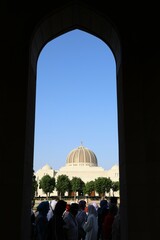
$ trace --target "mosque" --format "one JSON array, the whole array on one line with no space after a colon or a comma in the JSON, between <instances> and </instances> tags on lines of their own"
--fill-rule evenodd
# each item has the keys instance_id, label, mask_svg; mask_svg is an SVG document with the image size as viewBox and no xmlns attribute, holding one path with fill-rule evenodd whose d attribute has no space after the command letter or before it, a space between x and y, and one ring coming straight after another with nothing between
<instances>
[{"instance_id":1,"label":"mosque","mask_svg":"<svg viewBox=\"0 0 160 240\"><path fill-rule=\"evenodd\" d=\"M70 152L67 157L65 166L61 167L59 170L55 170L50 166L47 164L40 169L35 173L36 179L38 183L43 176L48 174L49 176L57 178L60 175L66 175L68 176L70 180L75 176L81 178L84 183L94 180L99 177L105 177L109 178L113 181L119 181L119 166L117 165L112 166L112 168L106 171L102 167L98 166L98 161L96 156L94 152L91 150L85 147L81 144L80 146L76 148L71 151ZM37 194L37 196L45 196L45 195L38 185ZM50 196L57 196L57 191L53 191ZM114 193L114 196L119 196L119 191L118 191Z\"/></svg>"}]
</instances>

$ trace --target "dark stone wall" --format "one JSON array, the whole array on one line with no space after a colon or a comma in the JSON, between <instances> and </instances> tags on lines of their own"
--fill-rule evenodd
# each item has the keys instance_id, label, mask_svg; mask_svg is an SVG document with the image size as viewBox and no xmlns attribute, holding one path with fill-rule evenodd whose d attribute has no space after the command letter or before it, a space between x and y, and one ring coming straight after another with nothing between
<instances>
[{"instance_id":1,"label":"dark stone wall","mask_svg":"<svg viewBox=\"0 0 160 240\"><path fill-rule=\"evenodd\" d=\"M55 34L50 34L50 28L46 28L46 33L41 34L36 44L32 45L32 41L42 23L50 16L56 16L64 9L64 22L53 22L54 30L57 26L62 30L56 33L60 34L72 28L80 26L108 43L116 58L118 67L117 74L118 112L119 144L119 159L120 167L122 236L122 240L143 239L147 240L154 239L159 233L159 217L160 213L159 190L160 176L159 172L160 166L159 152L160 140L160 115L159 72L160 38L158 33L159 27L159 14L157 14L158 6L145 4L142 8L136 3L123 6L113 1L105 4L101 1L49 1L42 2L34 1L34 4L29 4L27 0L21 5L15 2L2 7L1 12L1 89L1 137L2 141L1 146L1 197L4 202L4 206L1 210L3 227L1 233L7 240L14 239L29 240L30 224L31 181L33 164L33 151L35 98L36 76L36 63L40 49L46 44L46 39ZM117 36L110 30L104 28L105 24L100 26L95 18L91 18L86 14L90 11L101 17L115 29ZM75 20L75 8L80 9L79 19ZM118 36L121 52L115 50L119 47L115 40ZM73 13L73 22L69 24L70 19L69 15ZM5 229L9 224L7 235ZM67 5L70 12L65 11ZM65 23L69 27L64 27Z\"/></svg>"}]
</instances>

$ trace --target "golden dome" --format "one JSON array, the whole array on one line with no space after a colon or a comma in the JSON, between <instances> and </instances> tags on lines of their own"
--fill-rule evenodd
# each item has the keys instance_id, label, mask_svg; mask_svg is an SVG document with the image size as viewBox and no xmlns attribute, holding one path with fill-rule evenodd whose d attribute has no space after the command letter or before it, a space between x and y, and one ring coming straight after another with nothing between
<instances>
[{"instance_id":1,"label":"golden dome","mask_svg":"<svg viewBox=\"0 0 160 240\"><path fill-rule=\"evenodd\" d=\"M85 147L81 145L81 146L77 147L79 148L74 149L69 153L67 157L66 164L68 166L98 166L97 162L97 158L93 151L92 151Z\"/></svg>"}]
</instances>

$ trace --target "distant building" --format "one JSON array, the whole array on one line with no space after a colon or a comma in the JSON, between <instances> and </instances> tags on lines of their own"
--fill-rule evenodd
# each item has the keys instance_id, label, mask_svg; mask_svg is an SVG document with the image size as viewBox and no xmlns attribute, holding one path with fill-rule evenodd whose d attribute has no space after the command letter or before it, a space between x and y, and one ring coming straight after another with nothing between
<instances>
[{"instance_id":1,"label":"distant building","mask_svg":"<svg viewBox=\"0 0 160 240\"><path fill-rule=\"evenodd\" d=\"M37 182L39 183L39 181L43 176L48 174L52 177L55 177L56 180L58 176L63 174L68 176L70 180L75 176L81 178L85 183L95 179L99 177L105 177L109 178L113 181L119 181L119 167L118 165L114 165L111 169L107 170L105 170L101 167L98 166L98 163L97 158L94 152L85 147L81 145L77 148L73 149L68 155L66 161L66 165L58 170L54 170L52 167L47 164L37 171L35 174ZM37 196L45 196L45 195L42 190L38 186ZM57 195L57 191L55 191L50 195L53 196ZM118 191L114 193L114 196L119 196L119 191ZM109 193L112 194L112 192Z\"/></svg>"}]
</instances>

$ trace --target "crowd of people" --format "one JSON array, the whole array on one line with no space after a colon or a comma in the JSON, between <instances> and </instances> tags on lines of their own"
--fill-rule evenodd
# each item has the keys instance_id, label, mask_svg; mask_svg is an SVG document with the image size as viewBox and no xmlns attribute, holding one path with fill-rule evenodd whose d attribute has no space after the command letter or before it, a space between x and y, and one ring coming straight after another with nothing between
<instances>
[{"instance_id":1,"label":"crowd of people","mask_svg":"<svg viewBox=\"0 0 160 240\"><path fill-rule=\"evenodd\" d=\"M81 200L78 202L67 203L66 201L57 199L55 200L47 201L43 201L37 206L36 211L31 210L31 240L120 240L120 205L117 205L117 202L110 199L109 201L105 199L101 200L99 204L95 202L90 202L88 205L85 200Z\"/></svg>"}]
</instances>

